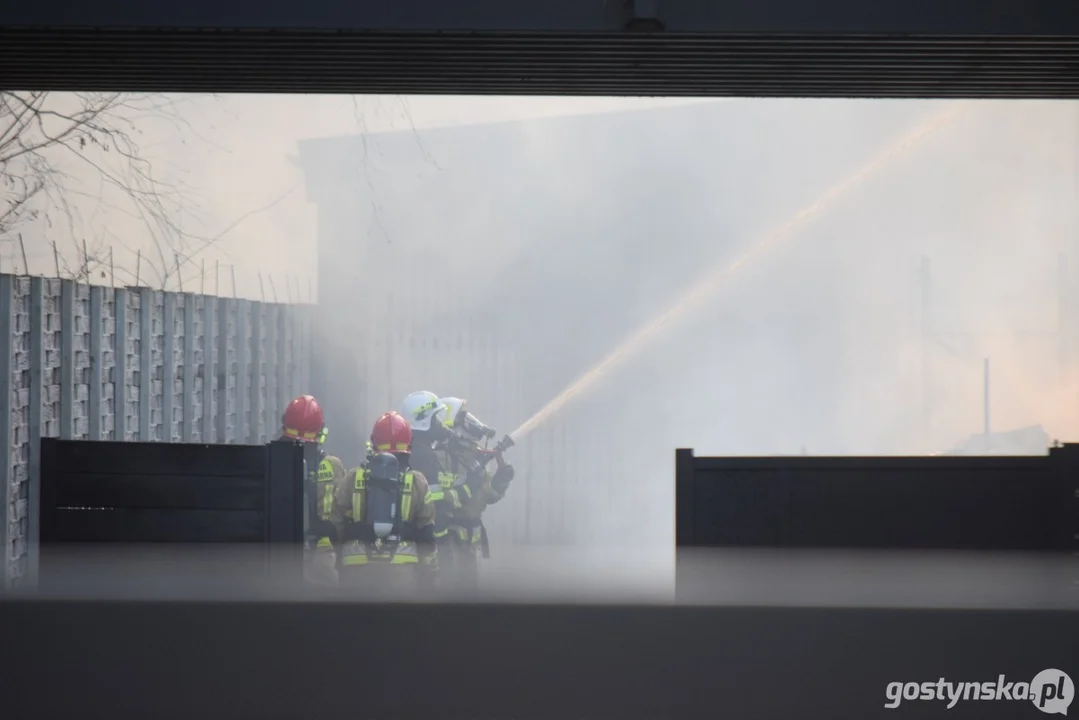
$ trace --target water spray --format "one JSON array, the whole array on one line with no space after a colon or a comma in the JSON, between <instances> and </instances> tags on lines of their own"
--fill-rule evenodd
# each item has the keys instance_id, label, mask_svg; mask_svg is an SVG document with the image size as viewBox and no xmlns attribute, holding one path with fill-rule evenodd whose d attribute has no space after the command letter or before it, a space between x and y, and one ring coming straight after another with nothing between
<instances>
[{"instance_id":1,"label":"water spray","mask_svg":"<svg viewBox=\"0 0 1079 720\"><path fill-rule=\"evenodd\" d=\"M670 323L713 298L727 279L748 262L781 240L789 236L812 218L844 196L875 173L895 161L902 152L953 120L964 105L952 105L901 137L857 171L831 188L811 204L804 208L773 232L758 239L734 262L716 268L700 281L689 288L673 306L635 332L603 359L566 388L509 435L512 440L519 441L617 366L621 362L648 344Z\"/></svg>"}]
</instances>

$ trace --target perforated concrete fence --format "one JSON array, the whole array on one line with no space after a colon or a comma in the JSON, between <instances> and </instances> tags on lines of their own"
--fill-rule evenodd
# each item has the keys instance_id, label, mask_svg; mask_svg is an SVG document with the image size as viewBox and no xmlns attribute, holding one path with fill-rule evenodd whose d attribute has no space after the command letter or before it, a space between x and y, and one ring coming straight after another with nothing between
<instances>
[{"instance_id":1,"label":"perforated concrete fence","mask_svg":"<svg viewBox=\"0 0 1079 720\"><path fill-rule=\"evenodd\" d=\"M140 288L118 289L36 277L0 275L0 436L9 438L0 448L0 541L4 586L15 585L36 567L36 519L33 512L40 458L35 451L42 436L72 439L209 443L265 443L275 432L287 400L307 390L309 380L310 306L273 304Z\"/></svg>"}]
</instances>

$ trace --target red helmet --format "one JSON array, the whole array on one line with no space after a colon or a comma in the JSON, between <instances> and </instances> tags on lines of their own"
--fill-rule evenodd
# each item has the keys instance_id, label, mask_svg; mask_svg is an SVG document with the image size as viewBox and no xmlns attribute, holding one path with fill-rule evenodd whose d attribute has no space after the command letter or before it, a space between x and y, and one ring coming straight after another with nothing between
<instances>
[{"instance_id":1,"label":"red helmet","mask_svg":"<svg viewBox=\"0 0 1079 720\"><path fill-rule=\"evenodd\" d=\"M324 418L322 409L314 397L310 395L303 395L290 402L282 417L283 435L288 438L311 443L321 442L324 435Z\"/></svg>"},{"instance_id":2,"label":"red helmet","mask_svg":"<svg viewBox=\"0 0 1079 720\"><path fill-rule=\"evenodd\" d=\"M384 414L375 422L371 435L371 442L375 452L404 453L410 453L411 449L412 435L411 427L405 418L399 414L391 411Z\"/></svg>"}]
</instances>

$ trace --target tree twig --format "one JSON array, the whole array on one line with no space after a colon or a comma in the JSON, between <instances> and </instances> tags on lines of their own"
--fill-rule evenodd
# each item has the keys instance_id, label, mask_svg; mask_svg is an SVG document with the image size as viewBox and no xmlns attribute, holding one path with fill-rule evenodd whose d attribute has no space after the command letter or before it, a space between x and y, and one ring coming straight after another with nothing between
<instances>
[{"instance_id":1,"label":"tree twig","mask_svg":"<svg viewBox=\"0 0 1079 720\"><path fill-rule=\"evenodd\" d=\"M18 233L18 238L22 257L24 265L24 271L25 275L29 276L30 274L27 258L26 250L23 238L22 233Z\"/></svg>"},{"instance_id":2,"label":"tree twig","mask_svg":"<svg viewBox=\"0 0 1079 720\"><path fill-rule=\"evenodd\" d=\"M103 207L140 219L150 236L160 263L149 263L163 284L170 274L168 256L188 256L185 243L197 235L187 232L191 217L183 199L193 191L180 184L163 180L136 140L146 120L162 119L185 131L191 129L179 112L180 107L193 101L177 101L167 96L112 92L61 93L0 91L0 235L8 234L26 222L42 219L52 228L54 214L63 214L65 221L74 252L82 255L81 269L69 268L74 276L87 278L104 255L104 246L85 225ZM101 187L91 194L78 188L86 173L73 171L69 159L91 171ZM104 191L120 192L128 207L111 204L105 196ZM86 217L78 200L88 200L95 205ZM107 227L98 232L110 234ZM136 275L142 281L140 267Z\"/></svg>"}]
</instances>

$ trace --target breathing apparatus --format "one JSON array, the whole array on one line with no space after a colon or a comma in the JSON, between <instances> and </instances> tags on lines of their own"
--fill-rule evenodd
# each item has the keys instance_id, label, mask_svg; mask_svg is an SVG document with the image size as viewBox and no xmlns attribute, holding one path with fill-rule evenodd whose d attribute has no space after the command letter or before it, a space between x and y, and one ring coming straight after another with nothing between
<instances>
[{"instance_id":1,"label":"breathing apparatus","mask_svg":"<svg viewBox=\"0 0 1079 720\"><path fill-rule=\"evenodd\" d=\"M367 500L366 521L372 526L377 546L386 543L397 543L400 539L400 524L402 519L398 515L401 489L400 474L400 465L398 460L392 453L377 453L368 461L368 475L366 479Z\"/></svg>"},{"instance_id":2,"label":"breathing apparatus","mask_svg":"<svg viewBox=\"0 0 1079 720\"><path fill-rule=\"evenodd\" d=\"M501 468L504 464L503 453L514 445L513 439L508 435L493 447L488 447L488 442L497 435L497 430L485 424L465 408L465 399L446 396L442 401L446 407L444 421L431 423L431 429L421 434L428 436L434 444L439 445L443 443L457 464L464 472L459 475L458 484L463 483L475 474L482 473L491 460L495 460Z\"/></svg>"},{"instance_id":3,"label":"breathing apparatus","mask_svg":"<svg viewBox=\"0 0 1079 720\"><path fill-rule=\"evenodd\" d=\"M492 438L497 434L496 430L487 426L466 410L462 410L454 421L453 426L458 435L478 442Z\"/></svg>"},{"instance_id":4,"label":"breathing apparatus","mask_svg":"<svg viewBox=\"0 0 1079 720\"><path fill-rule=\"evenodd\" d=\"M465 469L469 475L483 471L491 460L495 460L499 468L505 464L503 455L505 451L513 447L515 443L511 436L507 435L493 447L487 447L486 437L482 446L475 440L456 436L454 443L454 454Z\"/></svg>"}]
</instances>

